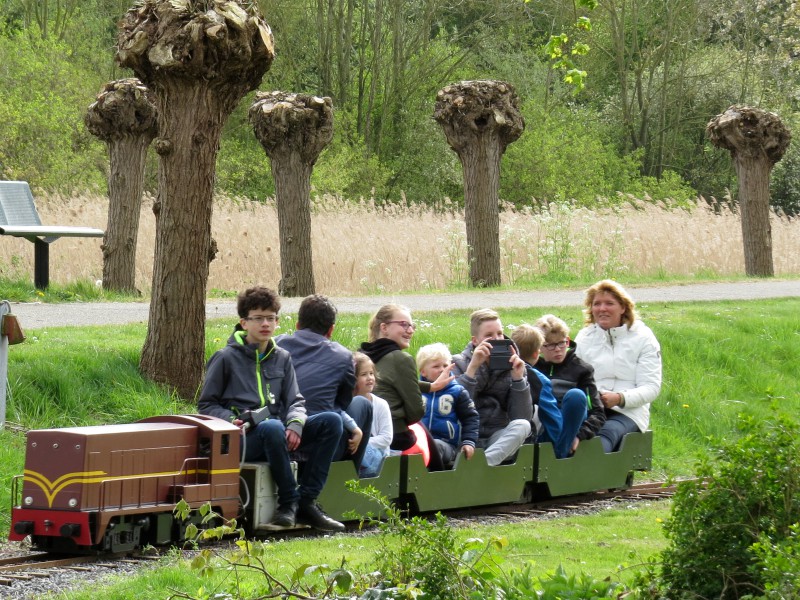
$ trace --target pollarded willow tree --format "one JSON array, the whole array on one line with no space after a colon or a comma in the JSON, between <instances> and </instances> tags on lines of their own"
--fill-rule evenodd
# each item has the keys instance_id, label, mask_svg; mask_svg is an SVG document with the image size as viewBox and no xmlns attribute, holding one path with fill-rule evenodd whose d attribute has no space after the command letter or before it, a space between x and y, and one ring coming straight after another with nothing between
<instances>
[{"instance_id":1,"label":"pollarded willow tree","mask_svg":"<svg viewBox=\"0 0 800 600\"><path fill-rule=\"evenodd\" d=\"M281 272L282 276L279 286L279 293L286 296L303 296L315 293L312 257L311 233L310 186L312 170L320 153L333 138L333 117L331 98L275 91L258 93L249 111L249 118L256 136L270 159L272 172L276 188L276 200L280 237Z\"/></svg>"},{"instance_id":2,"label":"pollarded willow tree","mask_svg":"<svg viewBox=\"0 0 800 600\"><path fill-rule=\"evenodd\" d=\"M103 258L103 289L132 292L136 291L135 278L135 260L147 148L158 133L156 108L151 93L137 78L128 78L107 83L101 90L95 102L90 105L85 116L85 123L89 131L107 144L110 166L108 181L109 209L107 225L102 246Z\"/></svg>"},{"instance_id":3,"label":"pollarded willow tree","mask_svg":"<svg viewBox=\"0 0 800 600\"><path fill-rule=\"evenodd\" d=\"M513 86L505 81L465 81L445 87L438 92L434 110L434 118L443 128L448 144L457 153L462 164L464 181L465 216L471 284L476 287L495 286L501 284L499 229L499 189L501 157L508 145L518 139L524 130L524 120L518 107L519 101Z\"/></svg>"},{"instance_id":4,"label":"pollarded willow tree","mask_svg":"<svg viewBox=\"0 0 800 600\"><path fill-rule=\"evenodd\" d=\"M769 277L774 274L770 218L770 204L769 181L772 168L783 156L791 140L791 133L777 114L752 107L733 105L723 113L716 116L707 124L706 134L715 146L730 151L736 172L739 186L738 200L740 208L746 275Z\"/></svg>"},{"instance_id":5,"label":"pollarded willow tree","mask_svg":"<svg viewBox=\"0 0 800 600\"><path fill-rule=\"evenodd\" d=\"M222 0L145 0L129 10L121 20L116 58L120 65L131 68L153 93L159 113L159 136L155 144L159 157L158 194L154 209L156 217L156 242L148 330L139 367L148 378L172 385L185 398L193 398L202 379L205 353L205 300L209 266L217 251L211 236L212 196L222 125L244 95L258 86L274 57L273 35L254 3Z\"/></svg>"}]
</instances>

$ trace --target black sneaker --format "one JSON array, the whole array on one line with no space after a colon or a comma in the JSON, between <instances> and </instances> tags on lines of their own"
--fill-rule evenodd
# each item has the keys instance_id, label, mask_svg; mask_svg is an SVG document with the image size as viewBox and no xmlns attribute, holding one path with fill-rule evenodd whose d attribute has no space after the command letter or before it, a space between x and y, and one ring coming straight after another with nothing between
<instances>
[{"instance_id":1,"label":"black sneaker","mask_svg":"<svg viewBox=\"0 0 800 600\"><path fill-rule=\"evenodd\" d=\"M295 502L283 505L279 505L278 509L275 512L269 524L278 527L284 527L288 528L296 526L296 516L298 509L298 504Z\"/></svg>"},{"instance_id":2,"label":"black sneaker","mask_svg":"<svg viewBox=\"0 0 800 600\"><path fill-rule=\"evenodd\" d=\"M297 517L298 521L324 531L342 531L346 528L342 523L335 520L326 514L315 500L307 501L301 500L298 510Z\"/></svg>"}]
</instances>

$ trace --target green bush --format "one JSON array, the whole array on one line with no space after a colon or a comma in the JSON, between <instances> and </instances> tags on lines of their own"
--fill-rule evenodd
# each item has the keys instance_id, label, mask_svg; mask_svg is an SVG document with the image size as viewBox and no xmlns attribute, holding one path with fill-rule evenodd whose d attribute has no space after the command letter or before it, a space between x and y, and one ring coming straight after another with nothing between
<instances>
[{"instance_id":1,"label":"green bush","mask_svg":"<svg viewBox=\"0 0 800 600\"><path fill-rule=\"evenodd\" d=\"M781 416L775 422L759 423L752 419L742 419L743 435L738 442L725 445L699 464L696 480L680 483L674 499L671 514L665 525L665 532L670 544L662 555L662 582L665 596L672 599L704 598L737 599L764 593L780 556L782 544L793 535L792 526L800 520L800 429L797 423ZM773 566L765 569L764 561Z\"/></svg>"},{"instance_id":2,"label":"green bush","mask_svg":"<svg viewBox=\"0 0 800 600\"><path fill-rule=\"evenodd\" d=\"M790 529L790 535L786 538L775 541L763 533L760 541L754 545L753 550L763 567L765 582L765 598L779 600L794 597L800 589L800 523L795 523Z\"/></svg>"},{"instance_id":3,"label":"green bush","mask_svg":"<svg viewBox=\"0 0 800 600\"><path fill-rule=\"evenodd\" d=\"M600 120L591 111L578 107L554 106L548 109L535 101L524 103L521 109L526 123L526 129L520 139L508 146L502 164L500 197L518 206L528 205L532 199L541 202L574 201L581 206L596 207L599 197L609 198L615 203L617 190L628 191L632 182L639 177L640 157L636 154L621 156L613 141L613 128Z\"/></svg>"},{"instance_id":4,"label":"green bush","mask_svg":"<svg viewBox=\"0 0 800 600\"><path fill-rule=\"evenodd\" d=\"M103 82L98 74L84 70L73 59L73 51L63 42L33 39L22 32L0 37L0 54L3 58L3 67L0 71L0 175L5 179L27 180L37 188L69 192L75 189L105 189L107 160L105 146L90 135L83 126L83 115Z\"/></svg>"}]
</instances>

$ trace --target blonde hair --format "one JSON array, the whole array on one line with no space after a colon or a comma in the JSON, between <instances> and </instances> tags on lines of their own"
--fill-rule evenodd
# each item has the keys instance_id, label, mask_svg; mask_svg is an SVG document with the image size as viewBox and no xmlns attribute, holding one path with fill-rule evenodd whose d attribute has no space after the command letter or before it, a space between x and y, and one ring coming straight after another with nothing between
<instances>
[{"instance_id":1,"label":"blonde hair","mask_svg":"<svg viewBox=\"0 0 800 600\"><path fill-rule=\"evenodd\" d=\"M448 364L452 361L452 355L448 347L443 343L434 343L423 346L419 349L416 355L416 362L418 370L421 371L427 363L433 360L442 360Z\"/></svg>"},{"instance_id":2,"label":"blonde hair","mask_svg":"<svg viewBox=\"0 0 800 600\"><path fill-rule=\"evenodd\" d=\"M360 370L366 367L372 367L374 373L375 372L375 368L374 364L368 355L364 353L356 350L353 354L353 360L354 364L355 374L357 376Z\"/></svg>"},{"instance_id":3,"label":"blonde hair","mask_svg":"<svg viewBox=\"0 0 800 600\"><path fill-rule=\"evenodd\" d=\"M390 322L397 311L401 311L410 312L407 307L393 303L387 303L380 307L376 313L371 318L368 325L369 331L368 341L373 342L380 338L380 328L382 324Z\"/></svg>"},{"instance_id":4,"label":"blonde hair","mask_svg":"<svg viewBox=\"0 0 800 600\"><path fill-rule=\"evenodd\" d=\"M570 329L566 322L552 314L546 314L539 318L536 323L536 327L540 329L546 340L554 341L557 336L559 339L555 341L561 341L561 338L565 338L569 336Z\"/></svg>"},{"instance_id":5,"label":"blonde hair","mask_svg":"<svg viewBox=\"0 0 800 600\"><path fill-rule=\"evenodd\" d=\"M612 280L603 280L596 283L586 291L585 306L584 313L586 326L595 323L591 308L595 298L598 293L608 293L614 296L623 308L622 323L630 327L638 317L635 308L635 303L631 297L621 285Z\"/></svg>"},{"instance_id":6,"label":"blonde hair","mask_svg":"<svg viewBox=\"0 0 800 600\"><path fill-rule=\"evenodd\" d=\"M495 311L491 309L480 309L473 312L470 317L470 326L471 336L475 337L478 334L481 324L486 321L499 320L500 318L499 314Z\"/></svg>"},{"instance_id":7,"label":"blonde hair","mask_svg":"<svg viewBox=\"0 0 800 600\"><path fill-rule=\"evenodd\" d=\"M522 324L513 329L510 337L517 346L520 353L520 357L524 360L532 357L540 350L544 340L544 335L540 329L528 324Z\"/></svg>"}]
</instances>

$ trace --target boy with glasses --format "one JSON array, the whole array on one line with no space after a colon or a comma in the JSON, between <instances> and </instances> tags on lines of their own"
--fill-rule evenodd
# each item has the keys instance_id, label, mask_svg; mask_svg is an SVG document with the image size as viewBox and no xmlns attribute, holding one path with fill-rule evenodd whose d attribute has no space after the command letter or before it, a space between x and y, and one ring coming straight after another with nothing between
<instances>
[{"instance_id":1,"label":"boy with glasses","mask_svg":"<svg viewBox=\"0 0 800 600\"><path fill-rule=\"evenodd\" d=\"M299 391L295 373L289 353L276 345L272 338L279 321L280 302L276 293L258 285L240 294L237 300L237 309L240 319L225 348L218 351L208 361L205 381L198 400L198 412L232 422L246 432L243 443L245 461L267 461L278 490L278 507L270 524L278 527L293 527L298 521L326 531L344 530L344 526L324 513L316 501L327 479L330 465L343 431L341 418L335 412L323 412L307 417L304 398ZM290 453L296 451L305 458L299 469L299 487L291 468Z\"/></svg>"},{"instance_id":2,"label":"boy with glasses","mask_svg":"<svg viewBox=\"0 0 800 600\"><path fill-rule=\"evenodd\" d=\"M558 440L540 438L540 441L553 441L556 457L563 458L572 455L576 450L580 441L594 437L606 421L605 412L594 379L594 368L576 356L575 352L576 344L569 339L569 328L563 320L550 313L541 317L536 323L536 327L541 330L544 337L540 356L533 363L536 369L551 380L552 390L562 414L562 430Z\"/></svg>"}]
</instances>

